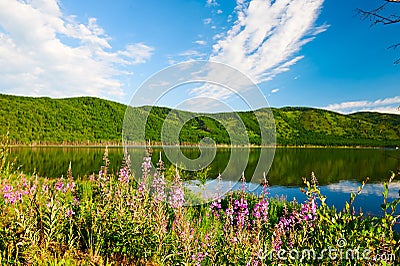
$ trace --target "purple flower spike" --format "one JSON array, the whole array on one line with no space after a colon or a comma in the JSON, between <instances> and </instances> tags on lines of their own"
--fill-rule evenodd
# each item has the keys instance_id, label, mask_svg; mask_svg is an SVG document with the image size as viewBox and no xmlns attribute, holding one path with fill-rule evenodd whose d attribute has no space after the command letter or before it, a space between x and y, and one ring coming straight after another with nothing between
<instances>
[{"instance_id":1,"label":"purple flower spike","mask_svg":"<svg viewBox=\"0 0 400 266\"><path fill-rule=\"evenodd\" d=\"M68 209L66 213L66 217L72 217L75 213L72 209Z\"/></svg>"},{"instance_id":2,"label":"purple flower spike","mask_svg":"<svg viewBox=\"0 0 400 266\"><path fill-rule=\"evenodd\" d=\"M161 202L166 200L165 188L166 184L164 177L164 175L159 175L155 174L151 188L153 192L153 198L155 202Z\"/></svg>"},{"instance_id":3,"label":"purple flower spike","mask_svg":"<svg viewBox=\"0 0 400 266\"><path fill-rule=\"evenodd\" d=\"M268 202L266 199L262 199L261 201L255 204L253 210L252 214L257 220L261 220L265 222L268 220Z\"/></svg>"},{"instance_id":4,"label":"purple flower spike","mask_svg":"<svg viewBox=\"0 0 400 266\"><path fill-rule=\"evenodd\" d=\"M129 183L129 172L127 168L125 167L124 167L120 169L119 176L118 180L122 183Z\"/></svg>"},{"instance_id":5,"label":"purple flower spike","mask_svg":"<svg viewBox=\"0 0 400 266\"><path fill-rule=\"evenodd\" d=\"M182 188L182 182L178 171L176 167L176 173L174 183L171 188L170 193L170 197L169 195L168 201L171 207L175 209L178 208L182 207L185 202L183 189Z\"/></svg>"}]
</instances>

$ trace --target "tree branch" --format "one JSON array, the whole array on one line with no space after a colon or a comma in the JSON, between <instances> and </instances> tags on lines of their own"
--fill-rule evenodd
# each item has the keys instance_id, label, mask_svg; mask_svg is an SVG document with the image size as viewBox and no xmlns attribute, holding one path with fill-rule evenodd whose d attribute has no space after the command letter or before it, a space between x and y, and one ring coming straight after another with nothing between
<instances>
[{"instance_id":1,"label":"tree branch","mask_svg":"<svg viewBox=\"0 0 400 266\"><path fill-rule=\"evenodd\" d=\"M373 25L381 23L385 25L393 24L396 23L400 22L400 17L393 15L389 16L389 17L381 15L378 12L380 11L366 11L358 8L357 10L362 16L366 18L375 19L375 20L373 23ZM397 2L395 3L400 3L400 0ZM392 17L396 18L394 19L390 18ZM379 10L379 9L380 8L376 9ZM395 0L391 0L393 1Z\"/></svg>"},{"instance_id":2,"label":"tree branch","mask_svg":"<svg viewBox=\"0 0 400 266\"><path fill-rule=\"evenodd\" d=\"M400 0L383 0L384 2L383 4L378 7L374 9L369 11L358 8L357 7L357 12L359 13L361 17L365 19L368 18L372 21L373 21L371 26L378 24L388 25L393 24L400 23L400 16L395 14L386 15L382 14L385 8L388 4L393 3L400 4ZM388 47L388 49L392 49L396 50L396 48L400 47L400 43L398 43ZM396 64L400 64L400 58L393 63Z\"/></svg>"}]
</instances>

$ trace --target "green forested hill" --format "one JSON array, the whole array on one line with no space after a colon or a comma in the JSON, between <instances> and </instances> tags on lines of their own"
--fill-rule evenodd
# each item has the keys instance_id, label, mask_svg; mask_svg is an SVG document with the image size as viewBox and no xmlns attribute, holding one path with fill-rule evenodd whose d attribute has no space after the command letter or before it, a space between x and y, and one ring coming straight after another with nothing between
<instances>
[{"instance_id":1,"label":"green forested hill","mask_svg":"<svg viewBox=\"0 0 400 266\"><path fill-rule=\"evenodd\" d=\"M9 131L10 140L14 143L29 144L33 143L38 144L42 143L52 144L71 143L75 144L111 142L121 142L122 125L126 109L125 105L101 99L89 97L83 97L64 99L36 98L4 95L0 95L0 135ZM395 115L375 113L356 113L348 115L344 115L325 110L299 107L272 108L276 126L277 143L283 145L347 145L378 146L400 146L400 115ZM210 137L220 144L230 143L229 136L223 124L215 121L224 121L225 125L234 128L233 114L226 113L216 114L211 117L207 115L192 118L193 114L181 111L173 110L171 115L173 122L170 126L181 121L187 121L181 131L179 138L182 143L197 143L204 137ZM160 141L160 130L165 119L172 110L162 107L153 107L149 116L146 128L146 138L155 141ZM260 144L260 130L253 112L242 112L238 114L246 127L250 142L254 144ZM147 107L135 108L135 119L140 119ZM257 110L257 114L261 115L266 114L266 110ZM238 134L239 139L244 137Z\"/></svg>"},{"instance_id":2,"label":"green forested hill","mask_svg":"<svg viewBox=\"0 0 400 266\"><path fill-rule=\"evenodd\" d=\"M0 133L4 133L8 130L11 141L22 143L43 142L51 143L74 142L98 142L101 140L119 141L121 139L122 121L125 112L126 106L114 102L88 97L71 98L67 99L35 98L4 95L0 95Z\"/></svg>"}]
</instances>

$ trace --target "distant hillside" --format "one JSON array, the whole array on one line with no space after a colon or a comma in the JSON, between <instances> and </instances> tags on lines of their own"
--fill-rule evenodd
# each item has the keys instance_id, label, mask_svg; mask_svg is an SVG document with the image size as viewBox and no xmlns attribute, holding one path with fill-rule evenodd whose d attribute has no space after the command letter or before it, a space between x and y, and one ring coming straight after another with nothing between
<instances>
[{"instance_id":1,"label":"distant hillside","mask_svg":"<svg viewBox=\"0 0 400 266\"><path fill-rule=\"evenodd\" d=\"M14 143L25 144L60 144L65 143L74 144L116 142L121 142L122 125L126 109L125 105L101 99L89 97L82 97L65 99L37 98L4 95L0 95L0 135L9 131L10 140ZM294 107L272 108L276 126L277 145L307 145L400 146L400 115L373 113L357 113L346 115L320 109ZM229 135L222 124L207 116L201 116L190 119L194 114L187 112L172 110L173 123L189 120L182 129L179 138L182 143L198 143L201 138L208 137L213 139L219 144L230 144ZM146 138L156 142L160 140L160 132L164 121L171 109L160 107L153 107L146 126ZM260 130L253 112L240 112L238 114L244 123L251 143L260 145ZM230 127L235 126L231 119L235 114L226 113L212 115ZM135 108L135 119L140 119L147 107ZM255 112L260 115L268 114L262 109ZM238 138L244 137L238 134Z\"/></svg>"}]
</instances>

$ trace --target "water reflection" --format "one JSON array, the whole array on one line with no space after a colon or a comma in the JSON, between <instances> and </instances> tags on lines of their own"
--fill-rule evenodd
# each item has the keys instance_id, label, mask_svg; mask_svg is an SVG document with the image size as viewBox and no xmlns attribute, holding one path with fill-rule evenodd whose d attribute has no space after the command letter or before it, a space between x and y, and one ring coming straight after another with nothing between
<instances>
[{"instance_id":1,"label":"water reflection","mask_svg":"<svg viewBox=\"0 0 400 266\"><path fill-rule=\"evenodd\" d=\"M299 189L303 184L301 177L309 177L312 171L317 177L322 193L328 197L327 203L335 206L339 209L343 208L345 201L350 199L349 193L356 192L362 181L369 177L370 181L366 185L362 193L357 198L355 204L356 208L362 207L365 213L378 214L382 213L380 206L383 200L382 194L383 188L382 183L390 178L391 172L400 168L400 150L372 149L344 149L334 148L330 149L318 148L313 149L305 148L276 148L274 160L268 174L271 196L279 196L284 195L289 200L296 198L299 202L306 199ZM17 157L17 164L21 166L22 171L29 174L35 172L41 176L50 177L59 177L66 174L70 161L72 165L73 176L82 177L98 172L102 164L104 148L50 147L42 147L28 148L12 147L10 158ZM231 150L226 148L219 148L211 165L210 182L214 182L207 190L207 197L212 197L215 192L211 187L216 186L215 178L226 169L231 156ZM263 168L260 172L254 173L256 166L260 159L260 148L251 148L245 173L249 182L252 175L256 176L248 186L249 191L261 192L261 188L256 183L261 182ZM226 172L226 177L223 181L224 186L239 188L240 184L235 184L240 177L242 169L236 169L236 165L241 165L240 158L234 158ZM122 162L123 148L109 148L110 171L117 172ZM145 153L143 149L133 149L137 154L137 162L133 161L135 175L140 175L141 161ZM198 158L200 150L195 148L183 148L182 153L191 158ZM400 187L400 182L396 181L392 184L389 194L390 199L397 198ZM169 162L165 160L165 156L162 149L155 147L153 151L153 164L155 165L159 158L159 152L168 167ZM264 171L268 170L267 164Z\"/></svg>"},{"instance_id":2,"label":"water reflection","mask_svg":"<svg viewBox=\"0 0 400 266\"><path fill-rule=\"evenodd\" d=\"M383 185L376 183L374 184L366 184L361 192L355 199L353 205L357 213L361 212L366 215L383 215L383 211L381 207L383 200L382 191L383 193ZM327 196L326 202L328 206L333 206L338 210L343 210L345 206L346 201L349 202L350 198L350 193L358 191L358 187L362 184L352 181L340 181L340 182L323 186L319 186L322 195ZM243 189L243 183L235 183L228 181L221 181L213 180L211 181L207 181L203 187L198 184L186 184L186 187L196 194L201 196L204 199L213 199L220 196L222 191L229 190L237 190L239 191ZM301 191L299 187L293 187L277 186L269 186L269 197L283 197L290 201L295 200L299 202L303 202L307 200L305 194ZM396 181L391 184L387 198L389 202L399 198L400 181ZM244 185L246 190L258 195L263 194L263 188L261 185L253 183L245 183Z\"/></svg>"},{"instance_id":3,"label":"water reflection","mask_svg":"<svg viewBox=\"0 0 400 266\"><path fill-rule=\"evenodd\" d=\"M362 182L366 177L370 177L370 183L380 183L387 180L391 173L400 167L400 150L372 149L328 149L318 148L314 149L306 148L276 148L274 160L268 173L268 177L272 185L290 186L297 187L303 184L301 177L309 177L313 170L321 186L331 184L344 180ZM35 148L12 148L11 157L16 157L24 172L31 173L35 170L40 176L58 177L66 173L70 161L75 176L83 176L98 172L102 163L104 148L81 148L71 147L55 148L37 147ZM226 169L227 174L229 180L238 180L243 169L234 167L242 165L241 158L237 156L231 163L229 169L226 168L231 157L231 150L227 148L219 148L211 165L211 178L215 178ZM257 177L251 181L256 183L261 181L263 171L268 171L268 165L254 173L256 166L260 159L260 148L252 148L248 157L245 175L249 182L252 175ZM122 148L109 148L110 170L117 172L122 162L123 152ZM135 174L140 175L141 160L145 154L144 149L132 149L132 152L137 153L137 160L132 162ZM182 153L191 158L198 158L200 149L193 148L183 148ZM159 160L159 153L164 151L156 146L153 150L153 165ZM166 156L162 153L162 157L168 167L169 162L165 160ZM261 163L268 160L261 158Z\"/></svg>"},{"instance_id":4,"label":"water reflection","mask_svg":"<svg viewBox=\"0 0 400 266\"><path fill-rule=\"evenodd\" d=\"M338 181L340 182L334 184L330 184L326 186L326 189L333 192L337 192L344 193L348 194L357 192L360 185L359 183L355 183L350 181ZM368 195L373 196L381 197L384 188L382 183L369 184L367 183L364 187L362 191L362 194L368 196ZM388 198L395 198L399 197L400 185L400 181L395 181L390 184Z\"/></svg>"}]
</instances>

